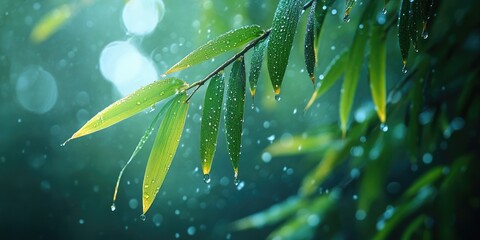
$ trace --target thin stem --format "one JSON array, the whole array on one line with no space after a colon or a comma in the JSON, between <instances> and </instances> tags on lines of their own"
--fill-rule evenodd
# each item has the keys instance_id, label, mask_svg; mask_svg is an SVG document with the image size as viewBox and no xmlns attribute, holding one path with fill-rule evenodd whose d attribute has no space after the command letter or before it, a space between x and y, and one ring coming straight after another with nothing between
<instances>
[{"instance_id":1,"label":"thin stem","mask_svg":"<svg viewBox=\"0 0 480 240\"><path fill-rule=\"evenodd\" d=\"M189 86L186 90L190 89L195 88L188 98L187 98L186 102L190 102L189 101L193 95L197 92L200 87L212 77L224 69L252 48L258 43L269 35L271 31L271 28L270 28L257 38L249 43L246 47L222 64L204 78L203 79L196 82Z\"/></svg>"}]
</instances>

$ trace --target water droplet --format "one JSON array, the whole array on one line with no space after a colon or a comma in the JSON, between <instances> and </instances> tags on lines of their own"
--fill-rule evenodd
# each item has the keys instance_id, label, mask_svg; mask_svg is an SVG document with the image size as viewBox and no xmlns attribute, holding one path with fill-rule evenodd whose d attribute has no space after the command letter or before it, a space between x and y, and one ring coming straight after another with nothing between
<instances>
[{"instance_id":1,"label":"water droplet","mask_svg":"<svg viewBox=\"0 0 480 240\"><path fill-rule=\"evenodd\" d=\"M146 215L145 214L141 214L140 217L141 220L144 221L146 220Z\"/></svg>"},{"instance_id":2,"label":"water droplet","mask_svg":"<svg viewBox=\"0 0 480 240\"><path fill-rule=\"evenodd\" d=\"M427 31L423 31L422 34L423 39L427 39L429 35Z\"/></svg>"},{"instance_id":3,"label":"water droplet","mask_svg":"<svg viewBox=\"0 0 480 240\"><path fill-rule=\"evenodd\" d=\"M209 174L205 174L203 177L204 182L208 184L211 182L211 179Z\"/></svg>"},{"instance_id":4,"label":"water droplet","mask_svg":"<svg viewBox=\"0 0 480 240\"><path fill-rule=\"evenodd\" d=\"M275 99L276 101L280 101L281 99L281 98L280 94L276 94L275 97Z\"/></svg>"},{"instance_id":5,"label":"water droplet","mask_svg":"<svg viewBox=\"0 0 480 240\"><path fill-rule=\"evenodd\" d=\"M385 6L382 10L383 15L384 14L387 14L387 10Z\"/></svg>"},{"instance_id":6,"label":"water droplet","mask_svg":"<svg viewBox=\"0 0 480 240\"><path fill-rule=\"evenodd\" d=\"M239 185L240 181L238 178L238 176L234 176L234 185L237 186Z\"/></svg>"},{"instance_id":7,"label":"water droplet","mask_svg":"<svg viewBox=\"0 0 480 240\"><path fill-rule=\"evenodd\" d=\"M387 124L383 123L380 125L380 129L384 132L387 132L388 130L389 129Z\"/></svg>"},{"instance_id":8,"label":"water droplet","mask_svg":"<svg viewBox=\"0 0 480 240\"><path fill-rule=\"evenodd\" d=\"M408 71L408 70L405 64L402 69L402 73L407 73Z\"/></svg>"},{"instance_id":9,"label":"water droplet","mask_svg":"<svg viewBox=\"0 0 480 240\"><path fill-rule=\"evenodd\" d=\"M112 202L111 209L112 212L116 210L116 206L114 202L113 204Z\"/></svg>"},{"instance_id":10,"label":"water droplet","mask_svg":"<svg viewBox=\"0 0 480 240\"><path fill-rule=\"evenodd\" d=\"M343 20L345 23L349 23L350 21L351 20L349 15L345 15L343 19Z\"/></svg>"}]
</instances>

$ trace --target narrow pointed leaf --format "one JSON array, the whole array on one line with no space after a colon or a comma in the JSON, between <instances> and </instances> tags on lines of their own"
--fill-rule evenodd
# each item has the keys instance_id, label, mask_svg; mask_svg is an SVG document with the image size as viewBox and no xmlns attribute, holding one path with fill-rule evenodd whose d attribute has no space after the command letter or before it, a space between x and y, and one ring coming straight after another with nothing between
<instances>
[{"instance_id":1,"label":"narrow pointed leaf","mask_svg":"<svg viewBox=\"0 0 480 240\"><path fill-rule=\"evenodd\" d=\"M314 102L317 99L330 89L344 73L346 67L349 54L347 50L343 50L340 54L335 57L326 69L323 75L323 79L317 84L319 85L316 89L308 103L305 109L308 110Z\"/></svg>"},{"instance_id":2,"label":"narrow pointed leaf","mask_svg":"<svg viewBox=\"0 0 480 240\"><path fill-rule=\"evenodd\" d=\"M155 139L154 144L147 163L143 184L143 194L142 198L143 208L143 213L145 214L153 202L164 180L173 159L181 137L188 110L187 95L184 93L180 93L171 100L172 102L166 111L165 116L160 125Z\"/></svg>"},{"instance_id":3,"label":"narrow pointed leaf","mask_svg":"<svg viewBox=\"0 0 480 240\"><path fill-rule=\"evenodd\" d=\"M260 26L256 25L247 26L227 32L201 46L189 54L169 69L165 74L172 73L189 67L203 62L207 60L211 59L221 54L243 45L258 37L264 33Z\"/></svg>"},{"instance_id":4,"label":"narrow pointed leaf","mask_svg":"<svg viewBox=\"0 0 480 240\"><path fill-rule=\"evenodd\" d=\"M410 39L414 50L418 52L418 47L419 31L418 27L421 25L420 8L420 0L416 0L416 1L410 3L410 7L409 30Z\"/></svg>"},{"instance_id":5,"label":"narrow pointed leaf","mask_svg":"<svg viewBox=\"0 0 480 240\"><path fill-rule=\"evenodd\" d=\"M386 37L385 30L383 26L376 25L372 27L372 32L370 42L370 56L369 63L370 87L374 104L378 117L383 124L386 120Z\"/></svg>"},{"instance_id":6,"label":"narrow pointed leaf","mask_svg":"<svg viewBox=\"0 0 480 240\"><path fill-rule=\"evenodd\" d=\"M280 94L280 90L288 62L297 25L302 7L302 1L296 0L280 0L274 15L272 30L269 39L269 43L267 47L267 60L269 73L273 88L274 88L275 94Z\"/></svg>"},{"instance_id":7,"label":"narrow pointed leaf","mask_svg":"<svg viewBox=\"0 0 480 240\"><path fill-rule=\"evenodd\" d=\"M254 98L256 91L257 84L259 77L262 64L264 57L265 47L267 46L268 42L268 38L263 41L257 44L254 48L251 63L251 65L249 77L249 83L250 91L252 98Z\"/></svg>"},{"instance_id":8,"label":"narrow pointed leaf","mask_svg":"<svg viewBox=\"0 0 480 240\"><path fill-rule=\"evenodd\" d=\"M330 1L326 3L327 0L323 0L319 3L315 3L315 12L314 33L314 49L316 62L318 62L318 47L320 36L320 35L325 17L327 15L328 7L335 1Z\"/></svg>"},{"instance_id":9,"label":"narrow pointed leaf","mask_svg":"<svg viewBox=\"0 0 480 240\"><path fill-rule=\"evenodd\" d=\"M75 12L75 7L71 4L64 4L52 10L45 15L41 19L34 27L31 33L30 38L34 43L40 43L44 41L49 38L49 37L60 29L72 16Z\"/></svg>"},{"instance_id":10,"label":"narrow pointed leaf","mask_svg":"<svg viewBox=\"0 0 480 240\"><path fill-rule=\"evenodd\" d=\"M117 101L98 113L76 132L69 140L74 139L101 130L132 116L141 111L164 99L165 99L186 88L188 84L181 80L176 78L169 78L152 83Z\"/></svg>"},{"instance_id":11,"label":"narrow pointed leaf","mask_svg":"<svg viewBox=\"0 0 480 240\"><path fill-rule=\"evenodd\" d=\"M307 22L305 38L304 45L304 54L307 73L308 73L311 80L314 85L315 83L315 75L314 71L316 63L316 57L314 45L315 39L315 17L316 1L313 1L308 18Z\"/></svg>"},{"instance_id":12,"label":"narrow pointed leaf","mask_svg":"<svg viewBox=\"0 0 480 240\"><path fill-rule=\"evenodd\" d=\"M243 56L233 63L229 81L227 94L226 105L225 123L226 127L226 136L228 152L233 166L235 179L238 177L238 169L240 154L243 119L246 86L245 67Z\"/></svg>"},{"instance_id":13,"label":"narrow pointed leaf","mask_svg":"<svg viewBox=\"0 0 480 240\"><path fill-rule=\"evenodd\" d=\"M399 43L402 59L402 60L404 67L407 65L407 62L410 46L409 23L410 13L409 14L410 8L410 0L402 0L398 23L398 35Z\"/></svg>"},{"instance_id":14,"label":"narrow pointed leaf","mask_svg":"<svg viewBox=\"0 0 480 240\"><path fill-rule=\"evenodd\" d=\"M375 10L375 1L369 1L366 6L359 25L356 31L351 47L350 47L348 60L341 92L340 105L340 117L342 133L345 136L347 128L347 124L354 99L355 92L363 63L364 55L368 38L371 21L371 18Z\"/></svg>"},{"instance_id":15,"label":"narrow pointed leaf","mask_svg":"<svg viewBox=\"0 0 480 240\"><path fill-rule=\"evenodd\" d=\"M203 109L200 136L200 155L203 174L209 174L217 144L218 131L222 108L224 89L224 75L222 71L211 79L206 92Z\"/></svg>"},{"instance_id":16,"label":"narrow pointed leaf","mask_svg":"<svg viewBox=\"0 0 480 240\"><path fill-rule=\"evenodd\" d=\"M346 22L349 22L350 20L350 13L352 9L356 2L356 0L346 0L346 4L345 9L344 16L343 20Z\"/></svg>"}]
</instances>

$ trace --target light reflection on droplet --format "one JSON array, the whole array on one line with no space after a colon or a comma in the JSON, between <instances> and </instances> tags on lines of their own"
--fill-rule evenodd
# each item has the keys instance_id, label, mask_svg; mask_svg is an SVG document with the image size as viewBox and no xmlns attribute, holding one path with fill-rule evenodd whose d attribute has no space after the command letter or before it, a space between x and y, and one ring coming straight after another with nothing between
<instances>
[{"instance_id":1,"label":"light reflection on droplet","mask_svg":"<svg viewBox=\"0 0 480 240\"><path fill-rule=\"evenodd\" d=\"M145 35L151 33L155 29L157 25L163 18L165 10L165 6L162 0L129 0L125 5L123 9L122 16L123 23L126 29L130 34L139 35Z\"/></svg>"}]
</instances>

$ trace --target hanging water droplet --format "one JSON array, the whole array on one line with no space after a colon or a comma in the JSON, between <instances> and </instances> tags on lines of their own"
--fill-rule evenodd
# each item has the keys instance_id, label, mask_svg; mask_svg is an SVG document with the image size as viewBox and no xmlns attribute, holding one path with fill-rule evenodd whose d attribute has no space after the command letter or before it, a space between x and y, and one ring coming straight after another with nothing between
<instances>
[{"instance_id":1,"label":"hanging water droplet","mask_svg":"<svg viewBox=\"0 0 480 240\"><path fill-rule=\"evenodd\" d=\"M146 215L145 214L141 214L140 217L141 220L144 221L146 220Z\"/></svg>"},{"instance_id":2,"label":"hanging water droplet","mask_svg":"<svg viewBox=\"0 0 480 240\"><path fill-rule=\"evenodd\" d=\"M385 6L382 10L383 15L384 14L387 14L387 10Z\"/></svg>"},{"instance_id":3,"label":"hanging water droplet","mask_svg":"<svg viewBox=\"0 0 480 240\"><path fill-rule=\"evenodd\" d=\"M70 141L72 139L69 139L67 140L59 146L63 147L67 144L66 143Z\"/></svg>"},{"instance_id":4,"label":"hanging water droplet","mask_svg":"<svg viewBox=\"0 0 480 240\"><path fill-rule=\"evenodd\" d=\"M422 34L423 39L427 39L429 35L427 31L423 31Z\"/></svg>"},{"instance_id":5,"label":"hanging water droplet","mask_svg":"<svg viewBox=\"0 0 480 240\"><path fill-rule=\"evenodd\" d=\"M349 23L350 21L351 20L349 15L348 14L344 16L343 20L345 23Z\"/></svg>"},{"instance_id":6,"label":"hanging water droplet","mask_svg":"<svg viewBox=\"0 0 480 240\"><path fill-rule=\"evenodd\" d=\"M251 108L252 110L255 109L255 106L253 102L251 105Z\"/></svg>"},{"instance_id":7,"label":"hanging water droplet","mask_svg":"<svg viewBox=\"0 0 480 240\"><path fill-rule=\"evenodd\" d=\"M237 186L239 185L240 181L238 178L238 176L234 176L234 185Z\"/></svg>"},{"instance_id":8,"label":"hanging water droplet","mask_svg":"<svg viewBox=\"0 0 480 240\"><path fill-rule=\"evenodd\" d=\"M276 94L275 97L275 99L276 101L280 101L281 99L281 98L280 94Z\"/></svg>"},{"instance_id":9,"label":"hanging water droplet","mask_svg":"<svg viewBox=\"0 0 480 240\"><path fill-rule=\"evenodd\" d=\"M211 181L210 175L208 174L204 174L203 179L205 183L209 184Z\"/></svg>"},{"instance_id":10,"label":"hanging water droplet","mask_svg":"<svg viewBox=\"0 0 480 240\"><path fill-rule=\"evenodd\" d=\"M112 202L111 209L112 212L116 210L116 206L114 202L113 204Z\"/></svg>"},{"instance_id":11,"label":"hanging water droplet","mask_svg":"<svg viewBox=\"0 0 480 240\"><path fill-rule=\"evenodd\" d=\"M408 71L408 70L405 64L402 69L402 73L407 73Z\"/></svg>"},{"instance_id":12,"label":"hanging water droplet","mask_svg":"<svg viewBox=\"0 0 480 240\"><path fill-rule=\"evenodd\" d=\"M388 130L389 129L387 124L385 123L381 123L380 128L383 132L387 132Z\"/></svg>"}]
</instances>

